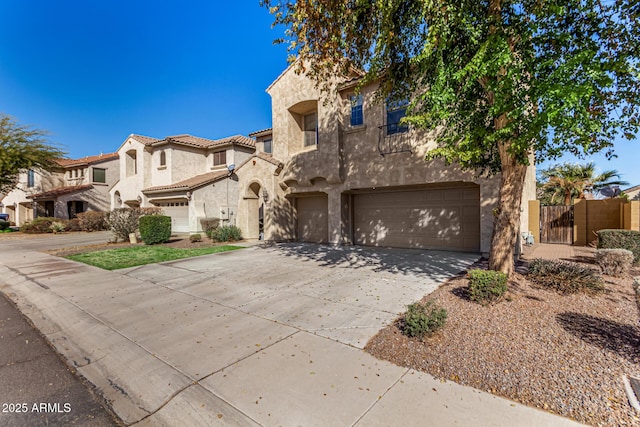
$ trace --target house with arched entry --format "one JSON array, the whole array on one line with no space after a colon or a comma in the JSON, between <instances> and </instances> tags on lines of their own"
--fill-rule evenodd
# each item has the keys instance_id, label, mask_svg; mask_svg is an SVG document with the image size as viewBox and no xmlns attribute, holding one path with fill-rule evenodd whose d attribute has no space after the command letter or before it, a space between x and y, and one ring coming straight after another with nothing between
<instances>
[{"instance_id":1,"label":"house with arched entry","mask_svg":"<svg viewBox=\"0 0 640 427\"><path fill-rule=\"evenodd\" d=\"M357 77L340 85L333 92L321 92L315 83L303 73L297 73L292 64L266 89L272 99L272 128L252 134L265 153L283 164L277 175L271 176L265 171L240 180L239 192L248 211L255 211L256 199L263 191L262 214L266 239L341 244L433 249L489 253L494 219L493 211L497 206L500 176L484 177L438 160L424 161L426 152L435 146L435 131L414 129L400 122L405 113L408 102L383 102L375 97L376 81L359 88ZM535 170L532 164L527 173L521 216L521 230L527 232L528 216L528 200L535 200ZM247 218L247 224L256 222Z\"/></svg>"}]
</instances>

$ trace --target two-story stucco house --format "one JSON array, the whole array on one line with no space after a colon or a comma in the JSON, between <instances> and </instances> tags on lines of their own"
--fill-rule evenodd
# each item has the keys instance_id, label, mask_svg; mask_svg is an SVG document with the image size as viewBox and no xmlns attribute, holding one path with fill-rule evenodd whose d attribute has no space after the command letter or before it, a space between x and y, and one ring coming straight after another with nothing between
<instances>
[{"instance_id":1,"label":"two-story stucco house","mask_svg":"<svg viewBox=\"0 0 640 427\"><path fill-rule=\"evenodd\" d=\"M285 164L273 185L267 190L271 195L266 207L265 230L267 239L410 248L420 248L489 253L494 219L492 211L497 205L500 176L484 178L454 166L447 166L441 161L425 161L425 153L435 145L433 132L412 129L399 123L405 112L406 102L385 103L374 100L375 82L356 93L357 80L340 86L334 93L321 92L309 78L289 67L266 89L272 98L273 129L254 133L260 149ZM535 171L532 165L528 171L522 207L522 231L526 231L528 200L535 200Z\"/></svg>"},{"instance_id":2,"label":"two-story stucco house","mask_svg":"<svg viewBox=\"0 0 640 427\"><path fill-rule=\"evenodd\" d=\"M245 200L258 198L255 194L240 194L239 175L240 169L264 163L276 167L267 156L255 154L255 139L239 135L213 140L183 134L159 139L132 134L124 142L118 150L120 157L120 179L111 190L111 207L161 207L164 213L172 218L172 232L198 232L202 230L202 219L219 219L222 224L239 224L242 220L246 224ZM245 236L258 238L258 218L253 226L245 225ZM238 211L241 207L244 215L240 220Z\"/></svg>"},{"instance_id":3,"label":"two-story stucco house","mask_svg":"<svg viewBox=\"0 0 640 427\"><path fill-rule=\"evenodd\" d=\"M39 170L30 170L20 174L18 185L2 199L3 211L9 215L11 221L21 225L37 216L45 216L66 219L75 218L76 214L90 210L97 211L108 211L110 207L109 190L117 180L119 175L118 153L110 153L76 159L59 159L55 162L60 166L50 172Z\"/></svg>"}]
</instances>

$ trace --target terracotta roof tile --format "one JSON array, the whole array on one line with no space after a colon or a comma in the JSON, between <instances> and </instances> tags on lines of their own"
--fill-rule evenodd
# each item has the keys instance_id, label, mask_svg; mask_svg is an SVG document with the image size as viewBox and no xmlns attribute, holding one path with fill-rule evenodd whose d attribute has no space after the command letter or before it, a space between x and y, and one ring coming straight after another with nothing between
<instances>
[{"instance_id":1,"label":"terracotta roof tile","mask_svg":"<svg viewBox=\"0 0 640 427\"><path fill-rule=\"evenodd\" d=\"M282 162L276 159L271 155L261 152L255 154L255 156L260 158L276 166L280 167L284 166Z\"/></svg>"},{"instance_id":2,"label":"terracotta roof tile","mask_svg":"<svg viewBox=\"0 0 640 427\"><path fill-rule=\"evenodd\" d=\"M54 198L58 196L74 192L79 191L85 190L93 188L93 185L89 184L85 184L83 185L58 187L51 190L31 195L26 198L36 199L49 198Z\"/></svg>"},{"instance_id":3,"label":"terracotta roof tile","mask_svg":"<svg viewBox=\"0 0 640 427\"><path fill-rule=\"evenodd\" d=\"M156 138L154 138L142 135L136 134L132 134L129 136L133 138L144 145L150 145L158 141L160 141Z\"/></svg>"},{"instance_id":4,"label":"terracotta roof tile","mask_svg":"<svg viewBox=\"0 0 640 427\"><path fill-rule=\"evenodd\" d=\"M195 176L185 180L169 185L151 187L143 190L143 193L179 190L189 190L217 180L224 177L228 176L228 172L225 168L224 170L211 172Z\"/></svg>"},{"instance_id":5,"label":"terracotta roof tile","mask_svg":"<svg viewBox=\"0 0 640 427\"><path fill-rule=\"evenodd\" d=\"M119 157L117 153L106 153L108 154L103 154L91 156L86 157L77 159L57 159L56 162L59 165L66 168L84 165L88 165L98 163L105 161L116 159Z\"/></svg>"},{"instance_id":6,"label":"terracotta roof tile","mask_svg":"<svg viewBox=\"0 0 640 427\"><path fill-rule=\"evenodd\" d=\"M255 141L251 138L240 135L236 135L216 140L213 140L194 136L187 134L180 134L182 135L169 136L161 140L157 140L149 145L159 145L171 143L201 148L211 148L220 145L230 144L234 143L240 145L246 146L251 148L255 148Z\"/></svg>"},{"instance_id":7,"label":"terracotta roof tile","mask_svg":"<svg viewBox=\"0 0 640 427\"><path fill-rule=\"evenodd\" d=\"M273 130L272 128L268 128L264 129L252 132L247 135L250 137L254 137L265 136L271 134Z\"/></svg>"}]
</instances>

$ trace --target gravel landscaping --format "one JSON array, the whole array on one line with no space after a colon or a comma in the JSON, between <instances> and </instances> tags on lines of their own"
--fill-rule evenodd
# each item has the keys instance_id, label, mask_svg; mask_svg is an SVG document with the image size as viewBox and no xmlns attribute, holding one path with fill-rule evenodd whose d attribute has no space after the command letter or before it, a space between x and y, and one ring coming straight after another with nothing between
<instances>
[{"instance_id":1,"label":"gravel landscaping","mask_svg":"<svg viewBox=\"0 0 640 427\"><path fill-rule=\"evenodd\" d=\"M377 334L367 345L366 350L378 358L429 373L437 378L467 385L591 425L616 426L640 426L640 416L628 402L622 379L625 374L640 374L640 317L632 278L616 278L605 276L607 290L604 294L589 296L584 294L564 295L532 285L519 273L509 284L509 291L503 300L490 306L482 306L471 301L467 293L467 279L463 276L452 279L424 299L432 299L448 311L446 326L434 335L423 339L409 338L402 334L400 319ZM632 274L640 275L637 269Z\"/></svg>"}]
</instances>

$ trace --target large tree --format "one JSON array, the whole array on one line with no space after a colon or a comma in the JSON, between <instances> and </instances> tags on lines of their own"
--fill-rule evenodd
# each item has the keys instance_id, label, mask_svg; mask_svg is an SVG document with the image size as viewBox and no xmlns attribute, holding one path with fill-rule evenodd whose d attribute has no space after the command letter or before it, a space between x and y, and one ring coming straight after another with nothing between
<instances>
[{"instance_id":1,"label":"large tree","mask_svg":"<svg viewBox=\"0 0 640 427\"><path fill-rule=\"evenodd\" d=\"M62 158L65 153L47 141L47 132L19 124L10 116L0 113L0 194L5 193L13 189L17 183L20 172L30 169L36 169L49 170L56 166L55 159Z\"/></svg>"},{"instance_id":2,"label":"large tree","mask_svg":"<svg viewBox=\"0 0 640 427\"><path fill-rule=\"evenodd\" d=\"M637 0L348 0L306 0L294 1L262 0L275 16L275 24L286 25L284 42L288 43L293 57L300 57L299 66L319 82L329 82L355 68L366 72L363 83L379 81L378 99L411 97L412 101L406 121L421 128L439 129L437 148L430 152L428 159L439 157L482 173L501 173L501 185L489 263L490 269L513 273L513 250L519 230L521 198L527 166L535 153L539 160L557 157L563 153L590 154L605 149L610 156L616 136L632 139L639 128L640 98L639 67L639 8Z\"/></svg>"},{"instance_id":3,"label":"large tree","mask_svg":"<svg viewBox=\"0 0 640 427\"><path fill-rule=\"evenodd\" d=\"M542 204L551 205L555 205L559 204L570 205L573 199L578 198L585 198L587 193L594 195L604 188L611 186L623 186L628 185L628 182L620 180L620 175L617 170L607 170L597 175L595 163L591 162L585 164L577 164L567 163L554 165L540 171L539 188L541 193L539 196Z\"/></svg>"}]
</instances>

